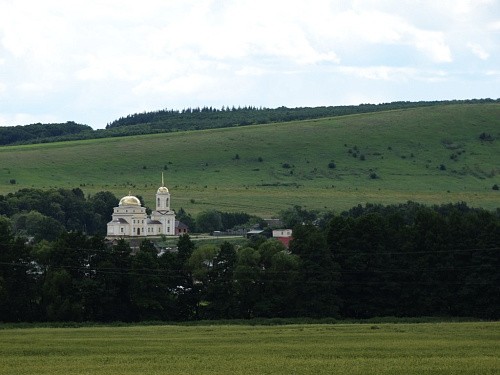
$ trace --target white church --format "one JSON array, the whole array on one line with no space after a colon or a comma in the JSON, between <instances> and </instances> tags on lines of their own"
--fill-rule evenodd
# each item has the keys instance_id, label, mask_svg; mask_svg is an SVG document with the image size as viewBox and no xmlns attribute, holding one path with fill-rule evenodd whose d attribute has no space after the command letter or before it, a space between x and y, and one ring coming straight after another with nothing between
<instances>
[{"instance_id":1,"label":"white church","mask_svg":"<svg viewBox=\"0 0 500 375\"><path fill-rule=\"evenodd\" d=\"M175 213L170 207L170 191L164 186L163 175L162 173L162 185L158 189L156 195L156 210L151 213L149 218L146 213L146 208L141 206L140 200L136 197L129 194L121 199L118 207L115 207L112 215L112 219L107 225L107 238L128 237L141 237L167 235L176 235L175 227L176 223Z\"/></svg>"}]
</instances>

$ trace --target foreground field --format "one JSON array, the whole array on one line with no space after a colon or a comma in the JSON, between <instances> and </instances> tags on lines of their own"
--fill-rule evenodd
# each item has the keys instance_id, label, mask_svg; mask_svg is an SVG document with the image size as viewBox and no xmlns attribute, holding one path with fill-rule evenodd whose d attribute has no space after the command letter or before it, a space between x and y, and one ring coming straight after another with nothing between
<instances>
[{"instance_id":1,"label":"foreground field","mask_svg":"<svg viewBox=\"0 0 500 375\"><path fill-rule=\"evenodd\" d=\"M120 197L129 193L143 196L150 207L164 171L166 186L171 190L173 209L182 207L191 214L210 209L245 212L267 217L293 205L322 210L343 210L359 204L370 203L392 204L413 200L421 203L434 204L464 201L473 206L494 209L498 207L499 192L491 188L499 184L500 166L497 159L500 154L500 103L439 106L294 122L175 133L0 148L0 194L32 187L47 189L80 187L89 194L108 189Z\"/></svg>"},{"instance_id":2,"label":"foreground field","mask_svg":"<svg viewBox=\"0 0 500 375\"><path fill-rule=\"evenodd\" d=\"M121 374L376 374L498 374L500 370L500 322L481 323L387 324L359 324L264 326L179 326L121 327L10 329L0 330L0 374Z\"/></svg>"}]
</instances>

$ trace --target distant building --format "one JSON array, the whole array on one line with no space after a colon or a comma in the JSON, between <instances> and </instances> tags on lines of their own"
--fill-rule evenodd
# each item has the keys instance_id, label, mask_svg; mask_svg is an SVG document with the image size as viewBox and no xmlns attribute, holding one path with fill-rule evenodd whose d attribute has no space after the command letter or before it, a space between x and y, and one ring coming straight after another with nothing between
<instances>
[{"instance_id":1,"label":"distant building","mask_svg":"<svg viewBox=\"0 0 500 375\"><path fill-rule=\"evenodd\" d=\"M281 242L288 250L290 242L293 239L292 234L292 229L276 229L278 230L273 230L273 238L275 238Z\"/></svg>"},{"instance_id":2,"label":"distant building","mask_svg":"<svg viewBox=\"0 0 500 375\"><path fill-rule=\"evenodd\" d=\"M107 238L126 237L141 237L167 235L177 235L176 228L175 212L170 207L171 202L169 190L165 187L162 173L162 185L158 189L156 195L156 209L151 213L150 217L147 216L145 207L142 207L138 198L129 194L121 199L118 206L114 208L112 219L107 225Z\"/></svg>"},{"instance_id":3,"label":"distant building","mask_svg":"<svg viewBox=\"0 0 500 375\"><path fill-rule=\"evenodd\" d=\"M246 237L249 238L255 237L258 236L264 235L264 230L260 229L255 229L251 230L246 233Z\"/></svg>"},{"instance_id":4,"label":"distant building","mask_svg":"<svg viewBox=\"0 0 500 375\"><path fill-rule=\"evenodd\" d=\"M268 227L273 229L282 227L284 226L283 222L279 219L273 218L269 219L264 219Z\"/></svg>"},{"instance_id":5,"label":"distant building","mask_svg":"<svg viewBox=\"0 0 500 375\"><path fill-rule=\"evenodd\" d=\"M175 224L175 231L176 235L181 235L189 233L189 227L185 224L179 221L176 221Z\"/></svg>"}]
</instances>

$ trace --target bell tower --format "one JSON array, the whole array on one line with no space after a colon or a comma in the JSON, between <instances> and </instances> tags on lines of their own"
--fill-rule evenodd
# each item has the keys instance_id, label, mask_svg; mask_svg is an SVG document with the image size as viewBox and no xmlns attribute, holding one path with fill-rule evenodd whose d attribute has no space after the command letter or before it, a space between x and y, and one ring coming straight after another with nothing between
<instances>
[{"instance_id":1,"label":"bell tower","mask_svg":"<svg viewBox=\"0 0 500 375\"><path fill-rule=\"evenodd\" d=\"M158 188L156 196L156 211L170 211L170 194L168 189L164 185L164 176L162 171L162 176L161 187Z\"/></svg>"}]
</instances>

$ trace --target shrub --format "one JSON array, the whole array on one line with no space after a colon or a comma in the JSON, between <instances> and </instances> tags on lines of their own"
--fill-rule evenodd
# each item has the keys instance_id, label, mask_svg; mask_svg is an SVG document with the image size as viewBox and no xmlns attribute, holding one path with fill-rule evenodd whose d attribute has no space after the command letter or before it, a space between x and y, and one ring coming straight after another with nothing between
<instances>
[{"instance_id":1,"label":"shrub","mask_svg":"<svg viewBox=\"0 0 500 375\"><path fill-rule=\"evenodd\" d=\"M445 171L446 170L446 166L444 164L440 164L439 168L441 171Z\"/></svg>"},{"instance_id":2,"label":"shrub","mask_svg":"<svg viewBox=\"0 0 500 375\"><path fill-rule=\"evenodd\" d=\"M282 166L282 168L289 169L291 168L291 165L288 163L283 163Z\"/></svg>"},{"instance_id":3,"label":"shrub","mask_svg":"<svg viewBox=\"0 0 500 375\"><path fill-rule=\"evenodd\" d=\"M336 167L336 164L334 162L330 162L328 165L328 168L333 169L337 168Z\"/></svg>"},{"instance_id":4,"label":"shrub","mask_svg":"<svg viewBox=\"0 0 500 375\"><path fill-rule=\"evenodd\" d=\"M370 176L370 179L378 179L379 177L375 172L371 172L369 176Z\"/></svg>"},{"instance_id":5,"label":"shrub","mask_svg":"<svg viewBox=\"0 0 500 375\"><path fill-rule=\"evenodd\" d=\"M500 189L498 185L496 184L494 184L492 188L494 190L498 191Z\"/></svg>"},{"instance_id":6,"label":"shrub","mask_svg":"<svg viewBox=\"0 0 500 375\"><path fill-rule=\"evenodd\" d=\"M10 185L11 184L15 185L16 184L16 180L14 179L10 179L9 183L10 181Z\"/></svg>"},{"instance_id":7,"label":"shrub","mask_svg":"<svg viewBox=\"0 0 500 375\"><path fill-rule=\"evenodd\" d=\"M493 141L494 138L489 134L484 132L480 134L479 139L482 141Z\"/></svg>"}]
</instances>

